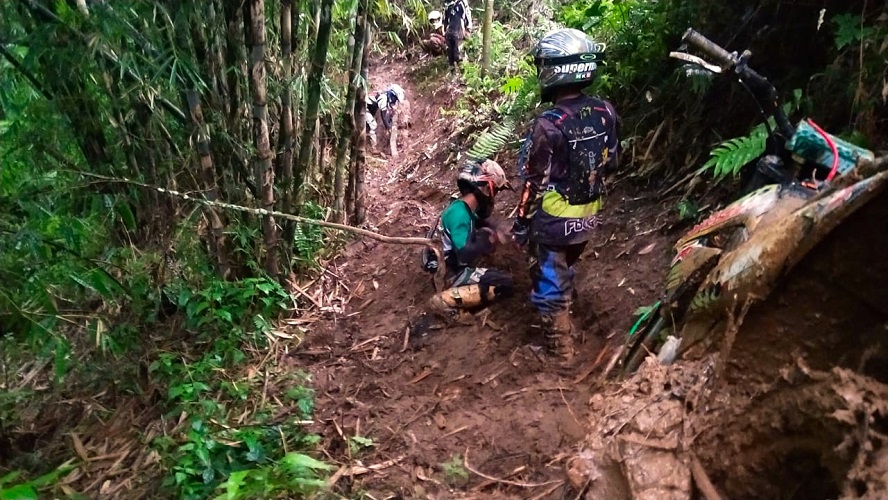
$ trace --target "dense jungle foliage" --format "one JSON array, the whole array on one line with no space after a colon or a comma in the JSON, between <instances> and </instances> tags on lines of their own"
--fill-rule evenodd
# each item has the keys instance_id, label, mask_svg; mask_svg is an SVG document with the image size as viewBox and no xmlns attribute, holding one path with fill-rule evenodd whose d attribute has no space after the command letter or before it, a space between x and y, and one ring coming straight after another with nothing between
<instances>
[{"instance_id":1,"label":"dense jungle foliage","mask_svg":"<svg viewBox=\"0 0 888 500\"><path fill-rule=\"evenodd\" d=\"M411 57L428 86L445 85L445 61L420 58L427 11L442 7L424 0L166 1L19 0L0 3L0 413L0 498L37 498L39 491L85 499L101 489L104 477L85 468L109 421L135 424L142 432L104 445L105 452L120 460L110 471L130 470L133 492L188 498L264 498L322 490L331 468L316 450L317 437L303 430L313 411L311 380L297 369L261 363L287 339L276 320L306 299L291 289L299 277L309 276L342 245L343 235L268 214L274 211L358 225L364 224L364 136L360 107L366 93L387 84L367 74L368 59L386 57L391 65ZM744 147L754 148L759 115L751 100L730 82L692 74L668 56L690 25L732 50L752 50L751 64L773 79L796 119L813 115L825 128L870 148L885 145L887 112L888 9L862 1L822 2L655 0L570 0L558 3L495 0L488 69L482 66L480 29L465 42L464 91L447 115L463 133L452 147L482 156L517 144L520 129L538 104L535 74L527 53L539 35L558 25L579 28L608 43L607 63L593 89L614 102L621 115L626 158L621 175L659 190L688 187L686 198L694 199L693 185L711 185L702 164L713 168L719 179L734 179L743 165L724 152L706 164L711 148L729 138L749 135ZM250 213L201 204L150 187L252 208ZM269 382L284 390L285 398L265 398ZM482 19L483 5L474 2L475 19ZM372 443L356 439L355 453Z\"/></svg>"}]
</instances>

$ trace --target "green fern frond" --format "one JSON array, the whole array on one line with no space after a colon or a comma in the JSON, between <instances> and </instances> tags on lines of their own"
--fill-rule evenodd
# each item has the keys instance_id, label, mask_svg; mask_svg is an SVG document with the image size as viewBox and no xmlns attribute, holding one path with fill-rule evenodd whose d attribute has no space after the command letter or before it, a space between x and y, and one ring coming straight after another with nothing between
<instances>
[{"instance_id":1,"label":"green fern frond","mask_svg":"<svg viewBox=\"0 0 888 500\"><path fill-rule=\"evenodd\" d=\"M476 141L468 153L468 157L470 161L481 162L493 156L505 146L511 139L517 123L517 119L513 116L507 116L489 130L481 135Z\"/></svg>"},{"instance_id":2,"label":"green fern frond","mask_svg":"<svg viewBox=\"0 0 888 500\"><path fill-rule=\"evenodd\" d=\"M714 177L721 178L730 174L736 176L742 167L765 152L768 135L764 126L760 125L753 129L749 135L728 140L718 145L711 151L709 160L701 167L701 171L711 170Z\"/></svg>"},{"instance_id":3,"label":"green fern frond","mask_svg":"<svg viewBox=\"0 0 888 500\"><path fill-rule=\"evenodd\" d=\"M729 174L736 176L742 167L765 152L768 133L765 124L761 123L752 129L750 133L746 136L730 139L719 144L711 150L709 160L702 166L698 172L711 170L714 177L721 179ZM788 115L800 109L802 102L802 93L801 89L795 89L791 97L782 107L784 113ZM772 117L767 120L768 127L772 129L776 127L775 119Z\"/></svg>"}]
</instances>

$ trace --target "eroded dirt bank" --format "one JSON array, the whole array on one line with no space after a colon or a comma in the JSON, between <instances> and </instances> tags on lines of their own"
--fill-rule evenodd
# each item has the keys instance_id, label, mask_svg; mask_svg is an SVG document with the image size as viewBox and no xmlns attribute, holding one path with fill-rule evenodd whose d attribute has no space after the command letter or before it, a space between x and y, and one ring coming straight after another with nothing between
<instances>
[{"instance_id":1,"label":"eroded dirt bank","mask_svg":"<svg viewBox=\"0 0 888 500\"><path fill-rule=\"evenodd\" d=\"M888 242L888 196L883 195L846 222L806 258L770 298L750 310L727 357L719 347L721 338L714 338L714 347L692 359L667 367L648 362L638 374L623 383L611 384L591 399L590 432L569 467L572 485L586 491L586 498L690 498L707 477L722 498L885 498L888 494L888 464L884 448L888 434L888 376L885 340L888 329L888 261L883 250Z\"/></svg>"}]
</instances>

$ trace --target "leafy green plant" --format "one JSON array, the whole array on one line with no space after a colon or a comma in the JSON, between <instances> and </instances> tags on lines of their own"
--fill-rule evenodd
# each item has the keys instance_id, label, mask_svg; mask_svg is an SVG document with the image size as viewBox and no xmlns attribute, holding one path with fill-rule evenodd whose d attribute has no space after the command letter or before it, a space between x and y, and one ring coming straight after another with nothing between
<instances>
[{"instance_id":1,"label":"leafy green plant","mask_svg":"<svg viewBox=\"0 0 888 500\"><path fill-rule=\"evenodd\" d=\"M864 26L860 16L846 13L834 16L832 20L835 25L836 29L834 42L836 46L840 50L850 45L872 37L876 31L873 26Z\"/></svg>"},{"instance_id":2,"label":"leafy green plant","mask_svg":"<svg viewBox=\"0 0 888 500\"><path fill-rule=\"evenodd\" d=\"M226 481L220 484L217 489L225 492L213 498L217 500L233 500L259 498L268 498L280 493L297 494L305 494L313 492L324 487L325 482L318 473L332 469L330 465L303 454L291 452L272 465L241 470L231 473Z\"/></svg>"},{"instance_id":3,"label":"leafy green plant","mask_svg":"<svg viewBox=\"0 0 888 500\"><path fill-rule=\"evenodd\" d=\"M51 471L36 478L27 481L17 482L22 476L21 471L11 471L0 478L0 500L38 500L38 490L50 487L57 483L67 474L75 468L72 461L68 461Z\"/></svg>"},{"instance_id":4,"label":"leafy green plant","mask_svg":"<svg viewBox=\"0 0 888 500\"><path fill-rule=\"evenodd\" d=\"M476 140L473 146L469 149L468 156L469 160L480 162L492 157L498 152L513 138L517 120L512 116L507 116L491 127L491 129L481 134Z\"/></svg>"},{"instance_id":5,"label":"leafy green plant","mask_svg":"<svg viewBox=\"0 0 888 500\"><path fill-rule=\"evenodd\" d=\"M776 125L773 118L769 118L767 127L762 123L754 127L748 135L727 140L714 147L710 153L710 157L699 170L700 172L711 171L714 177L721 178L730 175L734 176L738 175L742 167L761 155L766 151L768 135L768 128L773 129ZM793 93L791 100L783 105L784 112L788 115L800 108L802 93L800 89L796 89Z\"/></svg>"},{"instance_id":6,"label":"leafy green plant","mask_svg":"<svg viewBox=\"0 0 888 500\"><path fill-rule=\"evenodd\" d=\"M486 123L491 113L496 113L501 116L512 115L520 115L536 104L538 95L537 81L534 67L524 55L523 50L517 48L534 28L524 27L516 29L494 21L491 28L491 69L485 75L480 64L481 35L473 35L466 40L463 47L466 57L461 66L462 79L465 83L465 92L460 98L454 111L441 110L445 114L452 114L470 123Z\"/></svg>"},{"instance_id":7,"label":"leafy green plant","mask_svg":"<svg viewBox=\"0 0 888 500\"><path fill-rule=\"evenodd\" d=\"M454 454L450 460L441 464L441 468L444 474L446 482L454 486L463 485L468 482L469 476L468 472L464 466L462 457L458 454Z\"/></svg>"},{"instance_id":8,"label":"leafy green plant","mask_svg":"<svg viewBox=\"0 0 888 500\"><path fill-rule=\"evenodd\" d=\"M229 409L239 402L246 402L251 394L264 390L257 379L237 379L221 375L246 360L245 347L261 345L267 342L263 334L271 327L268 318L274 318L280 309L288 305L289 296L279 283L266 277L227 281L209 276L201 288L193 289L182 283L174 285L171 290L185 316L184 326L195 332L197 338L210 347L192 359L183 359L179 353L160 353L148 369L156 380L167 387L167 402L175 411L188 413L187 429L177 437L160 438L154 442L170 472L166 485L175 489L182 498L205 498L221 488L225 491L221 498L254 498L282 492L304 493L323 484L315 472L327 467L298 453L288 454L288 450L310 447L318 442L304 432L298 419L310 418L313 407L313 391L302 384L309 381L305 374L292 374L297 383L286 391L284 402L296 406L298 418L275 422L268 408L258 407L253 411L247 425L236 425L230 421Z\"/></svg>"},{"instance_id":9,"label":"leafy green plant","mask_svg":"<svg viewBox=\"0 0 888 500\"><path fill-rule=\"evenodd\" d=\"M699 213L699 206L695 201L688 199L683 199L677 203L676 208L678 215L680 221L686 221L696 219Z\"/></svg>"},{"instance_id":10,"label":"leafy green plant","mask_svg":"<svg viewBox=\"0 0 888 500\"><path fill-rule=\"evenodd\" d=\"M742 167L765 152L768 135L765 126L757 126L746 136L731 139L723 142L711 150L709 160L701 167L701 171L711 170L713 177L720 178L730 175L738 175Z\"/></svg>"},{"instance_id":11,"label":"leafy green plant","mask_svg":"<svg viewBox=\"0 0 888 500\"><path fill-rule=\"evenodd\" d=\"M353 457L363 450L367 448L373 447L375 443L372 439L364 436L355 435L350 437L348 441L349 443L349 449Z\"/></svg>"}]
</instances>

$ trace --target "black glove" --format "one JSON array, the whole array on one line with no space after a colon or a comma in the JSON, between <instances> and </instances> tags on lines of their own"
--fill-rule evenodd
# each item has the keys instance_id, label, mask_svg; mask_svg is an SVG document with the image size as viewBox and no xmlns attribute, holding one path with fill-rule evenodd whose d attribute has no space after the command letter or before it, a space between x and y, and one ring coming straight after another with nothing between
<instances>
[{"instance_id":1,"label":"black glove","mask_svg":"<svg viewBox=\"0 0 888 500\"><path fill-rule=\"evenodd\" d=\"M518 245L523 246L527 244L529 240L530 230L530 220L523 218L516 218L513 224L512 229L513 239Z\"/></svg>"}]
</instances>

